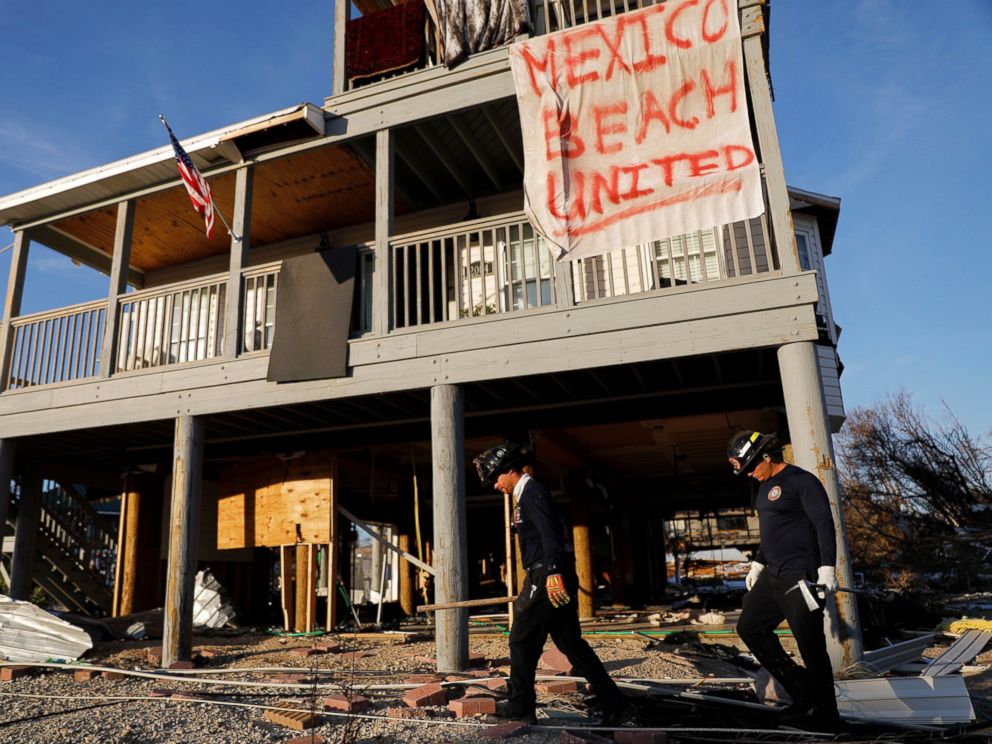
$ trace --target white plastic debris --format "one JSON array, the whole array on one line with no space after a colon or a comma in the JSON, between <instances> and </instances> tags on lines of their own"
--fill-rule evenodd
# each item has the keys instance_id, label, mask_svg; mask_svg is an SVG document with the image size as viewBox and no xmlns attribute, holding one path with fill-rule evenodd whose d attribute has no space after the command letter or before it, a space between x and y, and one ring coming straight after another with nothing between
<instances>
[{"instance_id":1,"label":"white plastic debris","mask_svg":"<svg viewBox=\"0 0 992 744\"><path fill-rule=\"evenodd\" d=\"M44 662L50 659L74 661L92 648L92 639L83 629L62 620L29 602L15 600L0 594L0 657L15 662Z\"/></svg>"},{"instance_id":2,"label":"white plastic debris","mask_svg":"<svg viewBox=\"0 0 992 744\"><path fill-rule=\"evenodd\" d=\"M233 605L224 597L224 591L221 585L208 569L196 573L194 588L193 615L193 626L212 628L221 628L236 615Z\"/></svg>"}]
</instances>

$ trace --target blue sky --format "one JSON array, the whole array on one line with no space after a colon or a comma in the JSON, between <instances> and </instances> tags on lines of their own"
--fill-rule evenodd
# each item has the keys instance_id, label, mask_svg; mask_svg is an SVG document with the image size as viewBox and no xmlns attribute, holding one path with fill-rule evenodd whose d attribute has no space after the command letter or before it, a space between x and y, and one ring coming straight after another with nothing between
<instances>
[{"instance_id":1,"label":"blue sky","mask_svg":"<svg viewBox=\"0 0 992 744\"><path fill-rule=\"evenodd\" d=\"M852 0L845 2L773 1L771 59L777 121L789 184L842 198L841 219L827 272L836 318L844 329L839 350L846 366L842 382L847 406L867 405L891 392L906 388L932 413L939 413L943 400L975 434L992 430L992 399L988 387L992 358L988 285L992 272L986 168L992 166L989 131L992 109L992 1L954 0L937 5L919 0ZM143 3L3 0L0 22L0 195L167 144L156 114L165 113L180 137L187 137L303 101L320 103L331 87L332 0L300 0L287 4L175 0L169 4ZM52 253L34 250L30 261L24 313L106 296L107 280ZM0 287L5 287L10 252L0 255ZM10 231L0 227L0 248L11 242Z\"/></svg>"}]
</instances>

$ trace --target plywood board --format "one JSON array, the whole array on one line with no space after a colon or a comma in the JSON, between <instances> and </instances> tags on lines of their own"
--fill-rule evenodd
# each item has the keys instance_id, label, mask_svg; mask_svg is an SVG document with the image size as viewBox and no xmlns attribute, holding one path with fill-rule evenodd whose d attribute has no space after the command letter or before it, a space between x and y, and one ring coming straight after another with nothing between
<instances>
[{"instance_id":1,"label":"plywood board","mask_svg":"<svg viewBox=\"0 0 992 744\"><path fill-rule=\"evenodd\" d=\"M217 504L217 544L220 549L251 547L272 547L300 542L307 543L326 543L330 541L331 475L331 454L326 452L317 452L286 460L275 457L261 457L250 463L227 468L221 473L219 498Z\"/></svg>"}]
</instances>

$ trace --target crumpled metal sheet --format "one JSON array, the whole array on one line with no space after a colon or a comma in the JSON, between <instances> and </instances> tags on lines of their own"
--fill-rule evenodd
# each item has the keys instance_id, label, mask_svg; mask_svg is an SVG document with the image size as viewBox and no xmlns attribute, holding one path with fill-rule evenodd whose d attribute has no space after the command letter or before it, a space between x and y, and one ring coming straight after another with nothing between
<instances>
[{"instance_id":1,"label":"crumpled metal sheet","mask_svg":"<svg viewBox=\"0 0 992 744\"><path fill-rule=\"evenodd\" d=\"M15 600L0 594L0 657L15 662L44 662L50 659L73 661L92 648L92 638L83 630L28 602Z\"/></svg>"}]
</instances>

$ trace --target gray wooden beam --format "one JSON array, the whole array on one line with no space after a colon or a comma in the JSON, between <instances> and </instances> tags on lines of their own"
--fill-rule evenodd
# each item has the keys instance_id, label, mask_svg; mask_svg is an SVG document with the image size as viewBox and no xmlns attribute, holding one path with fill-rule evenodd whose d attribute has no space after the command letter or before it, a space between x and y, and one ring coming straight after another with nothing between
<instances>
[{"instance_id":1,"label":"gray wooden beam","mask_svg":"<svg viewBox=\"0 0 992 744\"><path fill-rule=\"evenodd\" d=\"M33 241L44 245L71 259L105 274L109 275L112 268L112 257L102 250L65 232L55 225L45 225L32 229L30 233ZM130 265L127 270L127 278L128 284L137 288L144 287L146 273Z\"/></svg>"},{"instance_id":2,"label":"gray wooden beam","mask_svg":"<svg viewBox=\"0 0 992 744\"><path fill-rule=\"evenodd\" d=\"M225 324L223 344L223 355L225 359L235 359L240 352L244 319L244 285L242 273L247 264L249 251L254 170L250 165L237 171L235 186L235 200L230 248L229 271L226 293Z\"/></svg>"},{"instance_id":3,"label":"gray wooden beam","mask_svg":"<svg viewBox=\"0 0 992 744\"><path fill-rule=\"evenodd\" d=\"M777 350L790 436L796 465L816 475L826 490L835 527L837 546L836 573L840 587L853 589L853 575L841 501L841 491L824 399L822 382L814 343L810 341L784 344ZM827 643L834 669L841 669L860 662L864 652L855 594L838 592L835 605L829 603L825 621L828 629Z\"/></svg>"},{"instance_id":4,"label":"gray wooden beam","mask_svg":"<svg viewBox=\"0 0 992 744\"><path fill-rule=\"evenodd\" d=\"M182 416L176 419L173 465L167 575L162 652L162 666L167 669L174 661L192 659L193 590L197 563L197 551L202 478L202 469L205 426L203 418L195 416Z\"/></svg>"},{"instance_id":5,"label":"gray wooden beam","mask_svg":"<svg viewBox=\"0 0 992 744\"><path fill-rule=\"evenodd\" d=\"M794 274L801 271L783 165L760 35L754 35L744 40L744 56L752 107L752 114L757 132L768 202L769 216L776 250L783 273Z\"/></svg>"},{"instance_id":6,"label":"gray wooden beam","mask_svg":"<svg viewBox=\"0 0 992 744\"><path fill-rule=\"evenodd\" d=\"M334 0L334 18L333 23L334 33L333 46L332 95L338 95L344 92L347 86L346 51L346 30L349 12L350 0Z\"/></svg>"},{"instance_id":7,"label":"gray wooden beam","mask_svg":"<svg viewBox=\"0 0 992 744\"><path fill-rule=\"evenodd\" d=\"M114 245L114 253L110 276L110 284L104 321L104 330L100 354L99 369L99 377L106 378L112 376L115 370L119 337L120 315L118 311L119 298L127 292L127 282L125 269L129 264L135 212L135 202L130 200L118 203Z\"/></svg>"},{"instance_id":8,"label":"gray wooden beam","mask_svg":"<svg viewBox=\"0 0 992 744\"><path fill-rule=\"evenodd\" d=\"M434 385L431 390L431 408L433 495L435 598L438 605L468 600L468 582L465 485L463 394L456 385ZM458 671L466 668L468 661L468 614L466 608L455 608L436 612L436 647L437 667L439 671Z\"/></svg>"},{"instance_id":9,"label":"gray wooden beam","mask_svg":"<svg viewBox=\"0 0 992 744\"><path fill-rule=\"evenodd\" d=\"M40 519L42 478L36 471L29 471L21 475L21 491L16 522L9 591L9 596L14 599L27 600L30 595L38 528Z\"/></svg>"},{"instance_id":10,"label":"gray wooden beam","mask_svg":"<svg viewBox=\"0 0 992 744\"><path fill-rule=\"evenodd\" d=\"M376 162L375 185L376 202L374 272L372 300L373 304L372 319L373 334L380 337L385 336L391 328L393 309L392 286L392 270L389 240L394 228L394 187L395 177L394 156L392 144L392 132L386 128L377 132L376 143Z\"/></svg>"},{"instance_id":11,"label":"gray wooden beam","mask_svg":"<svg viewBox=\"0 0 992 744\"><path fill-rule=\"evenodd\" d=\"M412 127L464 192L467 198L474 198L475 192L471 177L465 173L459 164L453 159L445 146L438 142L437 138L430 132L425 124L415 124Z\"/></svg>"},{"instance_id":12,"label":"gray wooden beam","mask_svg":"<svg viewBox=\"0 0 992 744\"><path fill-rule=\"evenodd\" d=\"M448 122L473 156L477 161L497 191L502 191L502 185L498 175L496 166L492 159L482 146L478 139L468 126L459 119L459 114L447 116Z\"/></svg>"},{"instance_id":13,"label":"gray wooden beam","mask_svg":"<svg viewBox=\"0 0 992 744\"><path fill-rule=\"evenodd\" d=\"M0 392L6 389L9 382L9 371L13 346L13 334L10 321L20 314L30 241L22 230L14 233L14 241L9 269L7 290L4 302L2 319L0 317Z\"/></svg>"}]
</instances>

